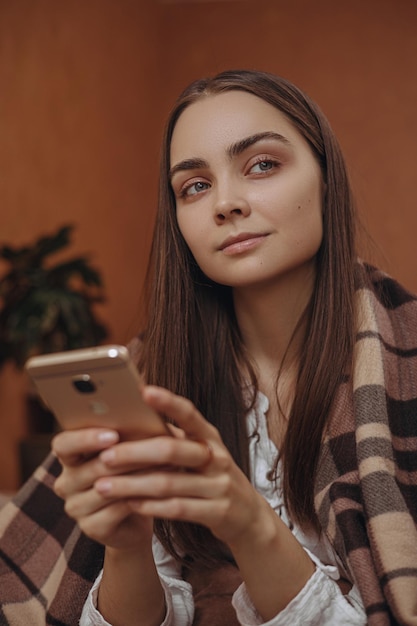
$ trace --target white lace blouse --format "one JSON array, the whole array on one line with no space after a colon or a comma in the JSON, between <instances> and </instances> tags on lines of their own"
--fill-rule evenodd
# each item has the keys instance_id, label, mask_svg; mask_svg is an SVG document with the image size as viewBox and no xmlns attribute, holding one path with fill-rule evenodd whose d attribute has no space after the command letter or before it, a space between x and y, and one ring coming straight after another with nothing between
<instances>
[{"instance_id":1,"label":"white lace blouse","mask_svg":"<svg viewBox=\"0 0 417 626\"><path fill-rule=\"evenodd\" d=\"M243 626L321 626L366 626L366 617L358 590L355 586L344 596L336 582L343 572L341 564L325 536L318 538L314 532L306 532L291 523L283 503L281 490L277 484L268 477L277 455L277 449L268 436L266 416L270 404L265 395L259 393L254 407L247 417L248 432L250 436L249 455L254 487L263 495L270 505L290 528L297 539L307 552L316 566L315 572L298 594L283 611L267 622L263 622L252 603L244 583L234 593L232 602L239 623ZM163 548L155 537L153 543L154 557L166 598L167 613L162 626L192 626L194 610L191 586L182 579L179 565ZM96 608L97 595L101 577L101 573L94 584L85 604L79 626L111 626L105 621Z\"/></svg>"}]
</instances>

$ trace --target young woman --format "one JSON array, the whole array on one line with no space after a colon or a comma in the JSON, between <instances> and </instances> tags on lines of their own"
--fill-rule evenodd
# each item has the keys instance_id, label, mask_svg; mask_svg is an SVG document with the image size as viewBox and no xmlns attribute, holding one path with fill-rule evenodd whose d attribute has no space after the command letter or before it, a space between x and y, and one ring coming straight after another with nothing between
<instances>
[{"instance_id":1,"label":"young woman","mask_svg":"<svg viewBox=\"0 0 417 626\"><path fill-rule=\"evenodd\" d=\"M193 83L180 97L169 119L163 146L159 208L150 262L148 323L139 347L139 366L148 384L144 392L145 401L172 422L172 436L119 443L117 432L95 429L60 433L52 445L63 467L54 489L86 535L105 546L104 566L85 604L81 625L98 624L156 626L203 624L318 624L322 625L417 624L417 468L416 385L417 305L415 299L384 275L356 260L353 204L342 155L326 119L313 102L288 81L262 72L236 71ZM219 584L218 607L209 595Z\"/></svg>"}]
</instances>

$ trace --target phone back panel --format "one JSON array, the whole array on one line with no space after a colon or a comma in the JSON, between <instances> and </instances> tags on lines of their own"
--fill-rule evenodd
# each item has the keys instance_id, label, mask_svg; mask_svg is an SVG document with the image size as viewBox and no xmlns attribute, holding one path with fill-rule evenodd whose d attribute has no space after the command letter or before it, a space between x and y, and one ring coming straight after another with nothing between
<instances>
[{"instance_id":1,"label":"phone back panel","mask_svg":"<svg viewBox=\"0 0 417 626\"><path fill-rule=\"evenodd\" d=\"M167 434L168 430L164 420L143 401L140 390L141 380L135 366L131 361L127 349L123 346L103 346L99 347L31 357L25 367L33 380L40 396L56 417L61 426L66 429L75 429L90 426L108 427L117 430L123 439L141 438Z\"/></svg>"}]
</instances>

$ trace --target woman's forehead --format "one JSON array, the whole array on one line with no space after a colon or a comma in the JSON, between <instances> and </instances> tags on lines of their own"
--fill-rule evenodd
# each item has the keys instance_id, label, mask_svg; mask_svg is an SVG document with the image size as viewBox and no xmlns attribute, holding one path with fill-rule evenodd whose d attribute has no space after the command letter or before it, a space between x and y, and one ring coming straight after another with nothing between
<instances>
[{"instance_id":1,"label":"woman's forehead","mask_svg":"<svg viewBox=\"0 0 417 626\"><path fill-rule=\"evenodd\" d=\"M303 139L288 119L285 114L272 105L255 95L240 90L232 90L218 94L204 96L186 108L180 116L174 129L171 144L171 162L185 158L191 154L195 155L217 146L229 146L244 137L263 132L273 131L287 137L290 142Z\"/></svg>"}]
</instances>

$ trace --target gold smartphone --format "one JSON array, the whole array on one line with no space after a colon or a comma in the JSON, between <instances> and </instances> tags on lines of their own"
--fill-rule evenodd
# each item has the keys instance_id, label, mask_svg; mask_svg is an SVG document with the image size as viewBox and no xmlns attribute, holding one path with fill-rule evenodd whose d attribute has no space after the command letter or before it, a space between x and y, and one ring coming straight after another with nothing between
<instances>
[{"instance_id":1,"label":"gold smartphone","mask_svg":"<svg viewBox=\"0 0 417 626\"><path fill-rule=\"evenodd\" d=\"M24 366L43 401L54 414L62 429L76 429L95 426L113 429L119 432L121 439L138 439L170 434L169 428L162 417L145 403L141 393L142 381L136 367L130 358L127 347L119 345L102 346L31 357Z\"/></svg>"}]
</instances>

